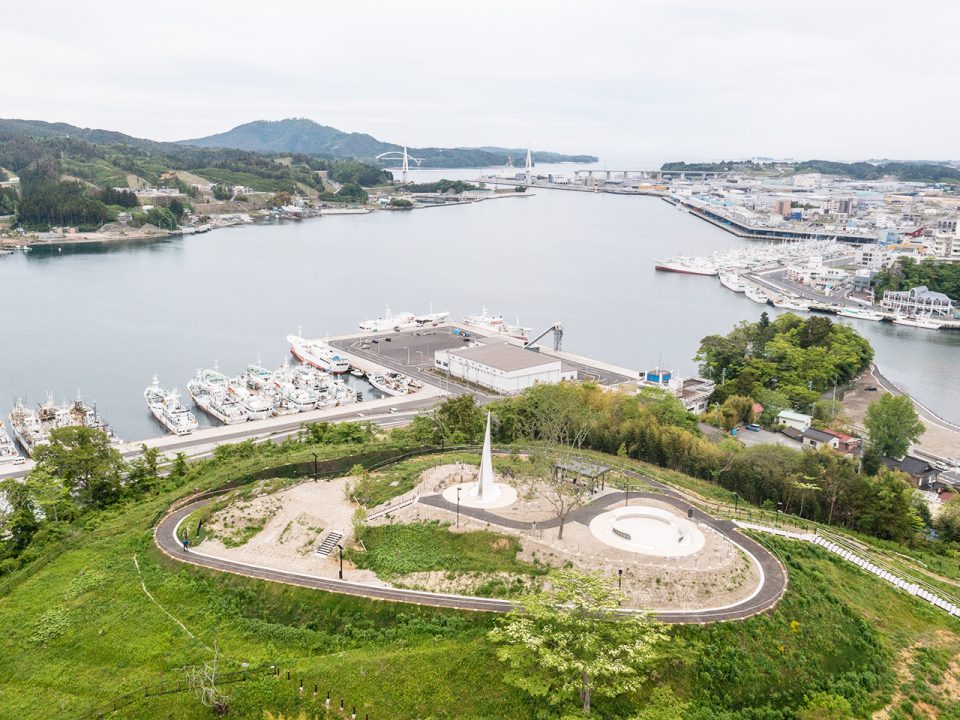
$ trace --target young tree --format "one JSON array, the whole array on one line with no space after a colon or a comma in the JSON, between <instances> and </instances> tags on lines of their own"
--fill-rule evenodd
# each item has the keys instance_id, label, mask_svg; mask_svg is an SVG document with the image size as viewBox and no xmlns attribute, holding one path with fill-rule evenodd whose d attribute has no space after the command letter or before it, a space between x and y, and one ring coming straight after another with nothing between
<instances>
[{"instance_id":1,"label":"young tree","mask_svg":"<svg viewBox=\"0 0 960 720\"><path fill-rule=\"evenodd\" d=\"M593 494L591 485L576 479L567 479L559 468L555 468L549 479L540 479L532 480L535 484L536 491L551 505L560 522L558 530L558 540L562 540L565 523L567 518L571 512L589 502Z\"/></svg>"},{"instance_id":2,"label":"young tree","mask_svg":"<svg viewBox=\"0 0 960 720\"><path fill-rule=\"evenodd\" d=\"M223 691L218 679L219 667L219 655L218 646L215 642L213 659L198 666L190 666L183 669L188 684L203 706L211 708L217 716L226 715L229 711L229 698Z\"/></svg>"},{"instance_id":3,"label":"young tree","mask_svg":"<svg viewBox=\"0 0 960 720\"><path fill-rule=\"evenodd\" d=\"M122 460L118 451L110 445L107 435L101 431L83 426L69 426L53 430L50 434L49 444L40 445L35 454L38 468L52 477L59 478L70 493L81 505L91 507L103 507L115 501L119 495Z\"/></svg>"},{"instance_id":4,"label":"young tree","mask_svg":"<svg viewBox=\"0 0 960 720\"><path fill-rule=\"evenodd\" d=\"M481 441L485 430L485 413L477 404L473 394L466 394L449 398L440 404L435 412L434 421L442 430L446 444L450 445L463 444L473 444Z\"/></svg>"},{"instance_id":5,"label":"young tree","mask_svg":"<svg viewBox=\"0 0 960 720\"><path fill-rule=\"evenodd\" d=\"M151 448L141 443L141 456L129 463L127 473L129 489L136 493L149 492L157 483L159 479L158 461L160 452L155 448Z\"/></svg>"},{"instance_id":6,"label":"young tree","mask_svg":"<svg viewBox=\"0 0 960 720\"><path fill-rule=\"evenodd\" d=\"M924 432L925 427L919 419L910 397L904 395L896 396L888 393L869 404L864 422L869 434L870 444L885 456L892 458L902 458L907 452L911 443L916 442Z\"/></svg>"},{"instance_id":7,"label":"young tree","mask_svg":"<svg viewBox=\"0 0 960 720\"><path fill-rule=\"evenodd\" d=\"M0 541L4 550L4 555L17 556L29 545L32 538L39 528L34 501L26 486L15 479L9 479L0 483L0 498L7 507L5 515L0 515Z\"/></svg>"},{"instance_id":8,"label":"young tree","mask_svg":"<svg viewBox=\"0 0 960 720\"><path fill-rule=\"evenodd\" d=\"M612 697L625 692L636 692L642 686L644 665L650 660L656 647L667 636L661 625L643 614L618 615L623 595L601 572L582 573L569 570L556 570L548 576L549 588L521 597L515 610L507 614L488 637L499 646L497 656L511 667L504 679L535 697L558 704L578 696L583 711L589 714L593 697Z\"/></svg>"},{"instance_id":9,"label":"young tree","mask_svg":"<svg viewBox=\"0 0 960 720\"><path fill-rule=\"evenodd\" d=\"M46 520L56 522L68 519L75 514L76 506L71 498L68 490L60 479L52 475L43 467L37 466L28 475L25 482L27 490Z\"/></svg>"}]
</instances>

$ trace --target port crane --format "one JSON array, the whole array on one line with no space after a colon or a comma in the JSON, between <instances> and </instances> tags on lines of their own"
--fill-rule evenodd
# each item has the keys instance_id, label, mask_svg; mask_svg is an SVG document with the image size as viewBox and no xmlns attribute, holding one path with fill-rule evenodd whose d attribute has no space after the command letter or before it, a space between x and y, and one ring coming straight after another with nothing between
<instances>
[{"instance_id":1,"label":"port crane","mask_svg":"<svg viewBox=\"0 0 960 720\"><path fill-rule=\"evenodd\" d=\"M538 336L524 344L524 348L529 348L549 333L553 332L553 348L556 352L562 350L563 327L562 323L557 322L538 335Z\"/></svg>"}]
</instances>

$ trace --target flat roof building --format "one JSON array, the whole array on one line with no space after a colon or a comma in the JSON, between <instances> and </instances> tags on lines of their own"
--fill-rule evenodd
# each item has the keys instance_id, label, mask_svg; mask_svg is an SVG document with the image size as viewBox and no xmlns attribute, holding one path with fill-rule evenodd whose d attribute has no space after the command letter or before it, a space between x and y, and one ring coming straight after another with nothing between
<instances>
[{"instance_id":1,"label":"flat roof building","mask_svg":"<svg viewBox=\"0 0 960 720\"><path fill-rule=\"evenodd\" d=\"M534 351L520 348L508 343L491 343L462 348L436 351L434 359L436 369L442 372L448 372L452 377L487 388L501 394L514 395L539 383L558 383L564 380L577 380L577 370L565 366L560 359Z\"/></svg>"}]
</instances>

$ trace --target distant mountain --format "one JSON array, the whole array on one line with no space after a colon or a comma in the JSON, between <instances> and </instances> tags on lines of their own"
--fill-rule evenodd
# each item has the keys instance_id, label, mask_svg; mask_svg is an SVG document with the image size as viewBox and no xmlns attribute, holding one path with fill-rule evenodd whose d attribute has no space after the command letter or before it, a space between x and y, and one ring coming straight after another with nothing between
<instances>
[{"instance_id":1,"label":"distant mountain","mask_svg":"<svg viewBox=\"0 0 960 720\"><path fill-rule=\"evenodd\" d=\"M277 121L256 121L244 124L225 132L201 138L179 141L186 146L231 148L259 152L285 152L309 154L338 159L351 158L369 160L382 153L392 151L402 151L402 146L381 141L365 133L349 133L302 118L293 118ZM510 157L515 164L522 164L526 150L494 147L460 148L410 148L407 153L421 160L423 167L476 167L504 165ZM598 158L590 155L571 155L535 150L532 154L535 162L596 162Z\"/></svg>"}]
</instances>

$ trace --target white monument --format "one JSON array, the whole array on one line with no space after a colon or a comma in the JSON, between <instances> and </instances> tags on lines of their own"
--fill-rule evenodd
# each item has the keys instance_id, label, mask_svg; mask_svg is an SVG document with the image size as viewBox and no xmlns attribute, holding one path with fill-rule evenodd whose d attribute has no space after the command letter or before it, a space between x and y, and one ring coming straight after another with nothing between
<instances>
[{"instance_id":1,"label":"white monument","mask_svg":"<svg viewBox=\"0 0 960 720\"><path fill-rule=\"evenodd\" d=\"M449 487L443 491L443 496L448 502L457 504L465 507L486 508L506 507L517 501L517 491L511 486L495 482L491 448L491 416L488 412L480 469L476 482L464 483Z\"/></svg>"}]
</instances>

